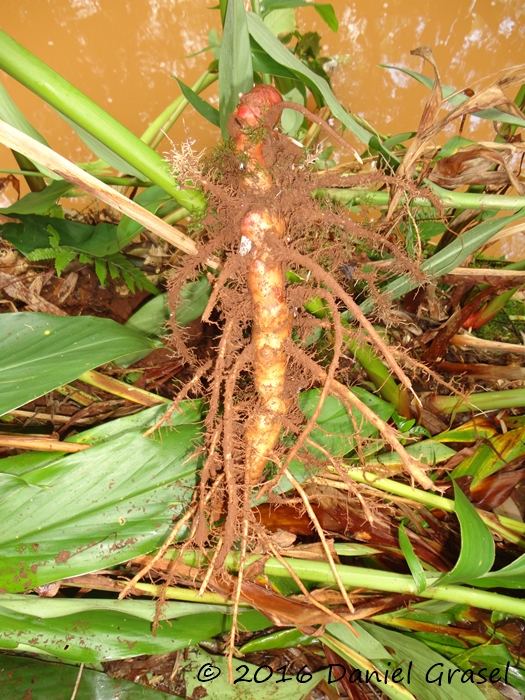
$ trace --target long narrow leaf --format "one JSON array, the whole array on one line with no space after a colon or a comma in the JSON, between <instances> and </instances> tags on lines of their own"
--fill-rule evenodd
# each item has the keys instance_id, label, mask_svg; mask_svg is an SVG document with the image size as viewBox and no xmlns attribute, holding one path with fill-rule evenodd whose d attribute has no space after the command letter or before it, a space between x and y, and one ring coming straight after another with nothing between
<instances>
[{"instance_id":1,"label":"long narrow leaf","mask_svg":"<svg viewBox=\"0 0 525 700\"><path fill-rule=\"evenodd\" d=\"M464 260L488 241L507 225L525 216L525 207L511 216L494 219L484 222L467 231L443 249L424 262L421 266L422 272L428 275L430 279L435 279L449 272L460 265ZM406 274L386 285L383 291L388 295L390 299L395 299L417 287L418 283ZM359 306L366 313L370 313L374 305L373 299L369 298Z\"/></svg>"},{"instance_id":2,"label":"long narrow leaf","mask_svg":"<svg viewBox=\"0 0 525 700\"><path fill-rule=\"evenodd\" d=\"M253 13L247 13L248 27L251 35L254 39L273 59L299 76L319 90L335 118L339 120L363 142L368 143L372 135L359 125L341 105L332 92L326 81L312 71L292 54L272 33L258 16Z\"/></svg>"},{"instance_id":3,"label":"long narrow leaf","mask_svg":"<svg viewBox=\"0 0 525 700\"><path fill-rule=\"evenodd\" d=\"M180 80L177 77L176 79L186 100L195 108L197 112L215 126L220 126L220 116L219 111L205 100L199 97L191 88L187 86Z\"/></svg>"},{"instance_id":4,"label":"long narrow leaf","mask_svg":"<svg viewBox=\"0 0 525 700\"><path fill-rule=\"evenodd\" d=\"M460 522L461 538L461 549L459 557L452 571L439 580L439 586L462 583L466 581L480 577L488 573L494 563L495 553L494 541L486 525L458 486L454 481L455 511Z\"/></svg>"},{"instance_id":5,"label":"long narrow leaf","mask_svg":"<svg viewBox=\"0 0 525 700\"><path fill-rule=\"evenodd\" d=\"M242 0L229 0L226 13L219 65L220 125L223 138L228 138L227 123L229 116L235 109L239 100L239 94L249 92L253 85L253 71L246 11Z\"/></svg>"}]
</instances>

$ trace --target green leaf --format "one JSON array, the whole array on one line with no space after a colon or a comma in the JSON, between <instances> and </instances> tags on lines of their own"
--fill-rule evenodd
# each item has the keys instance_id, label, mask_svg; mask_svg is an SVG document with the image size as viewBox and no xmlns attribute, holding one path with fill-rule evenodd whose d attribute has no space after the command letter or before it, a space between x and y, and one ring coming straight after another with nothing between
<instances>
[{"instance_id":1,"label":"green leaf","mask_svg":"<svg viewBox=\"0 0 525 700\"><path fill-rule=\"evenodd\" d=\"M433 466L446 461L455 454L455 451L445 445L439 443L432 439L405 446L405 450L418 461L429 466ZM402 466L402 460L396 452L391 453L381 454L367 461L367 466L372 466L376 464L392 467Z\"/></svg>"},{"instance_id":2,"label":"green leaf","mask_svg":"<svg viewBox=\"0 0 525 700\"><path fill-rule=\"evenodd\" d=\"M525 588L525 553L509 565L498 571L492 571L479 578L469 581L469 585L473 585L477 587L488 588L510 588L521 589Z\"/></svg>"},{"instance_id":3,"label":"green leaf","mask_svg":"<svg viewBox=\"0 0 525 700\"><path fill-rule=\"evenodd\" d=\"M101 257L119 252L120 248L117 239L117 227L107 223L100 223L94 226L72 221L67 219L50 218L45 216L16 214L21 223L7 223L0 226L0 235L27 256L37 249L49 247L49 232L47 228L51 221L54 230L58 233L60 245L70 247L80 252L93 256ZM47 188L44 192L52 188L52 186Z\"/></svg>"},{"instance_id":4,"label":"green leaf","mask_svg":"<svg viewBox=\"0 0 525 700\"><path fill-rule=\"evenodd\" d=\"M267 52L262 49L252 37L250 37L250 42L252 57L253 70L260 73L266 73L274 76L288 78L294 80L296 79L296 75L291 71L273 59Z\"/></svg>"},{"instance_id":5,"label":"green leaf","mask_svg":"<svg viewBox=\"0 0 525 700\"><path fill-rule=\"evenodd\" d=\"M264 0L261 4L261 9L263 16L267 15L270 11L283 8L310 7L314 7L320 16L333 31L337 31L339 25L333 6L327 3L316 3L308 2L305 0Z\"/></svg>"},{"instance_id":6,"label":"green leaf","mask_svg":"<svg viewBox=\"0 0 525 700\"><path fill-rule=\"evenodd\" d=\"M151 213L156 213L162 205L171 200L171 198L160 186L152 186L142 191L136 196L134 201ZM128 216L124 215L119 222L117 229L117 238L120 248L123 248L137 236L144 229L143 225Z\"/></svg>"},{"instance_id":7,"label":"green leaf","mask_svg":"<svg viewBox=\"0 0 525 700\"><path fill-rule=\"evenodd\" d=\"M441 586L445 584L449 585L462 583L466 581L480 577L487 573L493 565L495 556L495 547L492 535L472 504L468 500L454 481L455 511L459 519L461 535L461 549L459 557L453 569L436 582Z\"/></svg>"},{"instance_id":8,"label":"green leaf","mask_svg":"<svg viewBox=\"0 0 525 700\"><path fill-rule=\"evenodd\" d=\"M294 10L291 8L279 8L265 14L263 22L275 36L290 34L294 32L296 28L296 19Z\"/></svg>"},{"instance_id":9,"label":"green leaf","mask_svg":"<svg viewBox=\"0 0 525 700\"><path fill-rule=\"evenodd\" d=\"M187 697L198 698L201 688L206 687L206 700L306 700L315 688L327 675L326 669L310 674L305 668L302 675L293 676L289 673L283 673L282 668L274 672L270 666L257 666L240 659L233 659L234 684L230 685L228 679L228 659L224 656L213 656L199 648L189 650L189 658L180 665L186 688ZM207 668L214 674L211 681L204 684L201 678L206 678L205 674L199 679L198 670ZM241 679L244 683L238 684Z\"/></svg>"},{"instance_id":10,"label":"green leaf","mask_svg":"<svg viewBox=\"0 0 525 700\"><path fill-rule=\"evenodd\" d=\"M0 213L5 215L16 214L45 214L54 207L58 200L68 192L73 187L70 183L61 179L55 181L49 186L38 192L30 192L17 201L7 207L0 209Z\"/></svg>"},{"instance_id":11,"label":"green leaf","mask_svg":"<svg viewBox=\"0 0 525 700\"><path fill-rule=\"evenodd\" d=\"M186 284L182 287L180 295L180 300L176 310L176 315L177 323L181 326L185 326L202 315L207 305L212 292L212 288L208 280L206 275L201 275L198 280Z\"/></svg>"},{"instance_id":12,"label":"green leaf","mask_svg":"<svg viewBox=\"0 0 525 700\"><path fill-rule=\"evenodd\" d=\"M400 546L416 585L417 593L423 592L427 587L426 577L421 563L415 552L411 542L406 532L404 525L400 524L398 532L399 542Z\"/></svg>"},{"instance_id":13,"label":"green leaf","mask_svg":"<svg viewBox=\"0 0 525 700\"><path fill-rule=\"evenodd\" d=\"M291 109L284 109L281 116L281 125L284 133L290 136L295 137L304 120L303 115L296 111ZM305 105L305 101L301 92L297 88L293 88L289 92L283 95L283 101L290 101L303 106Z\"/></svg>"},{"instance_id":14,"label":"green leaf","mask_svg":"<svg viewBox=\"0 0 525 700\"><path fill-rule=\"evenodd\" d=\"M220 116L219 111L205 100L199 96L189 87L177 78L176 79L184 96L195 109L202 116L213 125L219 127L220 125Z\"/></svg>"},{"instance_id":15,"label":"green leaf","mask_svg":"<svg viewBox=\"0 0 525 700\"><path fill-rule=\"evenodd\" d=\"M181 413L175 428L160 428L160 436L143 438L143 429L137 429L137 422L124 419L113 421L109 437L107 427L86 431L75 442L93 446L83 451L50 459L45 455L42 467L34 463L28 468L25 460L11 457L3 467L28 483L0 506L0 552L3 564L0 574L0 589L11 592L24 591L62 578L74 576L121 563L160 546L168 535L173 521L180 518L191 498L199 462L195 453L201 433L200 422L190 422ZM166 406L144 410L151 426L165 412Z\"/></svg>"},{"instance_id":16,"label":"green leaf","mask_svg":"<svg viewBox=\"0 0 525 700\"><path fill-rule=\"evenodd\" d=\"M484 700L484 695L474 682L461 682L461 671L450 661L410 635L392 631L371 623L361 622L361 624L369 633L389 650L393 658L393 662L389 666L384 660L379 660L375 663L383 673L388 669L391 674L394 666L403 668L404 684L419 700L459 700ZM407 683L408 668L411 662L410 683ZM385 691L388 686L381 684L377 686ZM451 683L447 682L449 671L451 675ZM439 673L443 681L438 685Z\"/></svg>"},{"instance_id":17,"label":"green leaf","mask_svg":"<svg viewBox=\"0 0 525 700\"><path fill-rule=\"evenodd\" d=\"M44 138L31 124L17 107L8 94L4 86L0 83L0 119L13 126L43 144L47 146L48 144ZM31 161L42 173L54 180L60 180L61 178L36 162Z\"/></svg>"},{"instance_id":18,"label":"green leaf","mask_svg":"<svg viewBox=\"0 0 525 700\"><path fill-rule=\"evenodd\" d=\"M324 79L317 75L291 53L272 33L258 16L253 13L247 13L248 27L251 35L267 54L271 55L273 59L299 76L310 86L314 86L322 95L335 118L339 120L363 142L367 144L372 135L358 124L342 106L333 94L329 86Z\"/></svg>"},{"instance_id":19,"label":"green leaf","mask_svg":"<svg viewBox=\"0 0 525 700\"><path fill-rule=\"evenodd\" d=\"M58 612L61 608L60 599L46 599L46 616L32 614L31 610L15 610L3 606L0 598L0 646L23 645L23 650L40 651L70 662L98 663L115 659L129 658L143 654L158 654L169 653L203 641L208 638L229 631L232 616L221 612L204 612L178 618L171 613L169 620L162 620L153 636L150 620L134 616L131 606L120 606L118 601L107 601L116 603L103 609L90 609L84 604L77 606L79 610L65 615ZM248 630L258 630L269 625L269 621L255 610L239 614L239 625Z\"/></svg>"},{"instance_id":20,"label":"green leaf","mask_svg":"<svg viewBox=\"0 0 525 700\"><path fill-rule=\"evenodd\" d=\"M281 649L310 644L316 638L305 634L297 629L285 629L270 633L250 640L239 649L239 654L244 654L272 649Z\"/></svg>"},{"instance_id":21,"label":"green leaf","mask_svg":"<svg viewBox=\"0 0 525 700\"><path fill-rule=\"evenodd\" d=\"M357 409L352 410L353 421L343 403L336 396L327 396L316 422L318 427L313 429L310 434L310 439L328 450L333 456L342 456L355 449L357 442L355 436L356 432L363 438L372 438L378 435L377 429L369 423ZM352 392L371 407L374 412L384 420L389 420L395 408L379 398L357 387L352 387ZM298 400L299 406L306 418L310 419L319 402L320 389L313 389L300 393ZM322 454L313 448L307 448L322 457Z\"/></svg>"},{"instance_id":22,"label":"green leaf","mask_svg":"<svg viewBox=\"0 0 525 700\"><path fill-rule=\"evenodd\" d=\"M488 241L507 225L525 216L525 207L512 215L502 217L481 223L464 233L443 249L425 261L421 266L421 271L432 280L450 272L458 266L469 256ZM382 291L393 300L419 286L418 282L408 275L403 275L386 285ZM375 305L371 297L359 306L364 313L370 313Z\"/></svg>"},{"instance_id":23,"label":"green leaf","mask_svg":"<svg viewBox=\"0 0 525 700\"><path fill-rule=\"evenodd\" d=\"M86 371L111 361L124 358L134 352L146 350L151 347L150 341L140 334L109 319L90 317L62 317L36 313L0 313L0 335L3 339L0 349L0 416L62 385L74 380Z\"/></svg>"},{"instance_id":24,"label":"green leaf","mask_svg":"<svg viewBox=\"0 0 525 700\"><path fill-rule=\"evenodd\" d=\"M473 113L474 117L525 127L525 120L514 115L494 108ZM442 85L442 92L444 99L454 106L460 105L470 98L462 92L457 92L455 88L446 85ZM390 70L396 70L405 73L432 90L434 83L433 79L411 70L401 67L379 64L379 66Z\"/></svg>"},{"instance_id":25,"label":"green leaf","mask_svg":"<svg viewBox=\"0 0 525 700\"><path fill-rule=\"evenodd\" d=\"M229 0L226 13L219 66L219 87L220 121L221 131L224 139L228 139L227 123L229 116L236 109L239 99L239 94L249 92L253 85L253 71L247 21L247 17L252 13L246 13L242 0Z\"/></svg>"},{"instance_id":26,"label":"green leaf","mask_svg":"<svg viewBox=\"0 0 525 700\"><path fill-rule=\"evenodd\" d=\"M473 477L471 487L475 486L488 476L503 468L510 462L525 454L525 428L519 428L493 437L480 445L478 449L473 454L462 461L454 470L452 474L453 478L469 475Z\"/></svg>"},{"instance_id":27,"label":"green leaf","mask_svg":"<svg viewBox=\"0 0 525 700\"><path fill-rule=\"evenodd\" d=\"M0 682L5 698L18 698L29 697L33 700L70 700L80 668L71 665L46 662L31 658L2 655L0 666ZM117 698L121 700L183 700L170 694L165 693L122 679L114 679L103 673L83 668L75 700L85 700Z\"/></svg>"},{"instance_id":28,"label":"green leaf","mask_svg":"<svg viewBox=\"0 0 525 700\"><path fill-rule=\"evenodd\" d=\"M328 634L336 638L350 648L358 652L370 660L383 659L390 659L391 655L382 644L377 641L359 622L353 620L352 625L358 634L354 635L344 623L331 623L327 625L325 629Z\"/></svg>"}]
</instances>

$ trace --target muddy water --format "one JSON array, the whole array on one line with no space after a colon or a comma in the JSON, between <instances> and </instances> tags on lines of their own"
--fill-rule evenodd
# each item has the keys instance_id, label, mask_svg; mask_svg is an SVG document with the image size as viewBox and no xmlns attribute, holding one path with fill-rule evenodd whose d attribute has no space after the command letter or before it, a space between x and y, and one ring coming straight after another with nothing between
<instances>
[{"instance_id":1,"label":"muddy water","mask_svg":"<svg viewBox=\"0 0 525 700\"><path fill-rule=\"evenodd\" d=\"M421 0L410 4L404 0L333 0L340 27L337 34L324 25L313 8L301 8L297 13L300 28L320 31L326 54L335 56L332 78L335 92L344 104L385 134L415 130L428 91L404 74L379 68L378 64L393 64L421 71L421 59L410 56L410 50L425 43L432 46L444 83L459 88L480 86L476 81L523 61L525 34L525 9L521 0ZM1 27L137 134L141 134L151 120L181 93L172 75L191 85L211 61L210 53L184 58L206 47L209 29L219 27L218 11L208 9L214 0L20 0L4 5ZM57 150L77 162L90 159L90 152L53 110L6 75L0 77L20 109ZM191 135L199 148L216 143L219 131L189 110L169 134L175 143ZM463 134L480 139L493 139L492 125L470 117ZM510 258L522 257L525 247L518 237L515 245L505 242L505 252ZM0 145L0 167L16 167L10 153ZM218 104L214 85L204 94L212 103ZM444 141L456 132L452 125L440 140ZM159 150L167 150L170 144L165 140Z\"/></svg>"}]
</instances>

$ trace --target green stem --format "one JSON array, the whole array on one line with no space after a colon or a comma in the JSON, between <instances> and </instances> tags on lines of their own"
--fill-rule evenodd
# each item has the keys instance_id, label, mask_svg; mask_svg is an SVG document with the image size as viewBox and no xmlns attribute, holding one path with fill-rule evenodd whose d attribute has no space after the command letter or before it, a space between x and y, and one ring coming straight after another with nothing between
<instances>
[{"instance_id":1,"label":"green stem","mask_svg":"<svg viewBox=\"0 0 525 700\"><path fill-rule=\"evenodd\" d=\"M176 121L181 115L189 102L181 95L162 112L148 127L141 137L142 141L154 149L157 147ZM197 95L218 79L218 73L214 72L206 71L191 88Z\"/></svg>"},{"instance_id":2,"label":"green stem","mask_svg":"<svg viewBox=\"0 0 525 700\"><path fill-rule=\"evenodd\" d=\"M170 174L167 162L157 153L81 92L7 34L0 30L0 68L86 131L168 193L182 206L187 206L196 211L203 210L205 206L204 198L198 192L181 190L176 182Z\"/></svg>"},{"instance_id":3,"label":"green stem","mask_svg":"<svg viewBox=\"0 0 525 700\"><path fill-rule=\"evenodd\" d=\"M469 605L483 609L502 612L525 618L525 600L464 586L441 586L437 585L422 592L418 593L416 584L412 576L339 564L335 567L345 589L358 588L396 593ZM337 587L330 565L324 562L283 558L286 563L299 579L324 586ZM264 562L264 574L270 577L278 577L293 578L284 563L273 557ZM182 555L184 563L191 566L203 566L208 561L198 552L187 552ZM226 556L225 565L228 570L237 572L239 567L239 554L232 553ZM260 561L264 561L263 555L253 555L246 558L245 567ZM427 581L431 587L442 574L426 573Z\"/></svg>"},{"instance_id":4,"label":"green stem","mask_svg":"<svg viewBox=\"0 0 525 700\"><path fill-rule=\"evenodd\" d=\"M154 183L150 181L144 181L131 177L124 177L108 176L94 175L97 179L106 184L115 185L120 185L128 187L151 187ZM0 169L0 173L6 173L25 176L28 175L33 177L42 179L47 177L47 175L39 171L35 172L24 170L4 169Z\"/></svg>"},{"instance_id":5,"label":"green stem","mask_svg":"<svg viewBox=\"0 0 525 700\"><path fill-rule=\"evenodd\" d=\"M467 401L455 396L445 396L437 395L426 398L438 412L448 414L461 412L480 411L486 411L525 407L525 389L509 390L471 394Z\"/></svg>"},{"instance_id":6,"label":"green stem","mask_svg":"<svg viewBox=\"0 0 525 700\"><path fill-rule=\"evenodd\" d=\"M430 186L434 194L438 196L444 206L462 209L478 209L483 210L492 209L513 211L525 206L525 196L479 194L452 192L431 184ZM332 200L347 204L377 206L388 206L390 199L390 194L386 191L377 191L360 188L353 189L318 189L313 192L314 196L322 196L328 194ZM430 200L424 197L415 197L410 200L413 205L428 207L434 206ZM399 207L405 202L406 198L402 196Z\"/></svg>"}]
</instances>

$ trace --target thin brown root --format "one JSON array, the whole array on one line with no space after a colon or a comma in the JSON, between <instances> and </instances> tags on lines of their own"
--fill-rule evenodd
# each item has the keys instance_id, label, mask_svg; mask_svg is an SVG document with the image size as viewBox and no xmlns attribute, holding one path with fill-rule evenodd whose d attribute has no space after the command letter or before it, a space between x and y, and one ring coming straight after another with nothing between
<instances>
[{"instance_id":1,"label":"thin brown root","mask_svg":"<svg viewBox=\"0 0 525 700\"><path fill-rule=\"evenodd\" d=\"M232 623L230 637L228 653L228 661L229 683L233 685L233 656L235 648L235 641L238 625L238 616L240 599L241 595L245 561L246 561L246 555L248 536L248 521L245 517L243 524L243 529L241 541L241 548L238 575L234 599Z\"/></svg>"},{"instance_id":2,"label":"thin brown root","mask_svg":"<svg viewBox=\"0 0 525 700\"><path fill-rule=\"evenodd\" d=\"M205 592L211 577L214 573L215 563L220 550L222 547L222 542L224 538L220 537L217 542L217 547L209 564L204 578L198 592L198 596L202 596Z\"/></svg>"},{"instance_id":3,"label":"thin brown root","mask_svg":"<svg viewBox=\"0 0 525 700\"><path fill-rule=\"evenodd\" d=\"M167 410L156 423L145 432L142 437L147 437L162 426L171 416L175 410L179 407L180 403L188 394L191 389L199 382L202 377L212 366L212 361L210 360L197 369L193 377L183 388L177 395Z\"/></svg>"},{"instance_id":4,"label":"thin brown root","mask_svg":"<svg viewBox=\"0 0 525 700\"><path fill-rule=\"evenodd\" d=\"M299 494L319 536L328 561L336 582L343 598L350 612L355 612L354 608L350 600L347 592L340 577L322 527L310 503L307 495L300 483L296 480L288 469L284 469L284 473Z\"/></svg>"},{"instance_id":5,"label":"thin brown root","mask_svg":"<svg viewBox=\"0 0 525 700\"><path fill-rule=\"evenodd\" d=\"M291 109L300 113L308 119L318 125L338 143L343 147L351 151L358 162L362 165L363 162L359 154L353 146L347 142L324 120L301 105L293 102L283 101L272 107L267 113L265 121L267 126L271 125L278 117L284 109Z\"/></svg>"},{"instance_id":6,"label":"thin brown root","mask_svg":"<svg viewBox=\"0 0 525 700\"><path fill-rule=\"evenodd\" d=\"M352 493L358 500L361 505L364 514L370 524L374 523L374 516L372 511L359 491L354 482L329 452L322 446L309 439L305 442L316 450L320 451L331 464L334 470L345 485L347 490L352 492Z\"/></svg>"},{"instance_id":7,"label":"thin brown root","mask_svg":"<svg viewBox=\"0 0 525 700\"><path fill-rule=\"evenodd\" d=\"M397 376L401 382L415 397L417 402L421 403L419 398L414 391L410 380L406 375L395 359L391 350L381 337L353 299L330 274L328 277L326 270L306 256L294 250L293 255L293 260L310 270L319 280L327 283L331 287L333 291L344 303L361 326L366 330L370 337L381 351L385 359L392 370Z\"/></svg>"},{"instance_id":8,"label":"thin brown root","mask_svg":"<svg viewBox=\"0 0 525 700\"><path fill-rule=\"evenodd\" d=\"M129 593L136 583L151 570L156 562L163 557L169 547L174 541L182 528L191 518L195 513L198 506L194 503L188 510L180 520L176 524L172 531L159 550L151 559L124 587L120 593L118 599L121 600Z\"/></svg>"},{"instance_id":9,"label":"thin brown root","mask_svg":"<svg viewBox=\"0 0 525 700\"><path fill-rule=\"evenodd\" d=\"M310 603L335 621L344 624L355 636L359 636L356 631L346 619L321 603L308 591L301 580L293 569L283 556L278 551L265 531L261 529L260 533L262 540L276 558L288 572L290 576Z\"/></svg>"},{"instance_id":10,"label":"thin brown root","mask_svg":"<svg viewBox=\"0 0 525 700\"><path fill-rule=\"evenodd\" d=\"M406 451L397 438L394 430L378 416L345 386L336 380L333 380L330 385L332 390L345 404L355 408L375 427L379 430L381 434L392 448L400 457L405 468L413 480L417 481L423 488L436 490L435 484L423 471L416 460L410 455ZM293 346L293 351L318 381L326 382L328 376L326 371L319 366L298 346Z\"/></svg>"}]
</instances>

